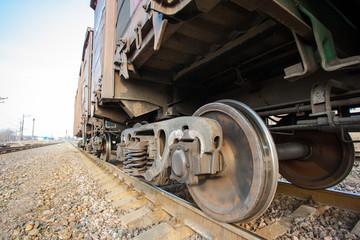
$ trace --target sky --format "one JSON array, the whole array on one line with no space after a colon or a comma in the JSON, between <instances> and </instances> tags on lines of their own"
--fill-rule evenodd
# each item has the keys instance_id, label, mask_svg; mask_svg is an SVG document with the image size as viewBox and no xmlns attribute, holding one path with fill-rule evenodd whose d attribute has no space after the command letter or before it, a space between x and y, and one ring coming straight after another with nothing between
<instances>
[{"instance_id":1,"label":"sky","mask_svg":"<svg viewBox=\"0 0 360 240\"><path fill-rule=\"evenodd\" d=\"M24 135L31 135L34 117L35 119L35 127L34 131L36 136L60 137L72 135L74 112L74 103L80 68L83 44L87 27L93 27L93 11L90 7L90 0L64 0L60 1L50 0L0 0L0 97L7 97L4 103L0 103L0 129L10 128L18 132L22 116L26 115L24 122Z\"/></svg>"}]
</instances>

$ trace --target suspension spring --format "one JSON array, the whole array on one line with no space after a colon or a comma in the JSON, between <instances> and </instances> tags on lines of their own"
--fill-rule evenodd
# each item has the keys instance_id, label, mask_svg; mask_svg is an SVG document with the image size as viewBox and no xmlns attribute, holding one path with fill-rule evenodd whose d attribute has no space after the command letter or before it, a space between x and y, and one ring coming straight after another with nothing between
<instances>
[{"instance_id":1,"label":"suspension spring","mask_svg":"<svg viewBox=\"0 0 360 240\"><path fill-rule=\"evenodd\" d=\"M142 146L143 148L132 147L124 148L124 153L123 151L124 157L124 171L130 174L135 176L145 172L147 170L148 162L147 146Z\"/></svg>"}]
</instances>

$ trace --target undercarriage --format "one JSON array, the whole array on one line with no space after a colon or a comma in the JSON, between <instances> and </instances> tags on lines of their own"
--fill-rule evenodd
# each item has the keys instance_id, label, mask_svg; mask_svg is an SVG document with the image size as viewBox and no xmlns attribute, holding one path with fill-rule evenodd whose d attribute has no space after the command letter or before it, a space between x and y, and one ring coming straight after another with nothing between
<instances>
[{"instance_id":1,"label":"undercarriage","mask_svg":"<svg viewBox=\"0 0 360 240\"><path fill-rule=\"evenodd\" d=\"M354 145L349 133L360 130L360 120L354 107L358 105L357 91L348 90L338 82L332 80L324 84L315 84L312 90L310 102L294 103L259 110L256 112L243 103L233 100L221 100L201 106L192 116L185 116L151 123L143 122L121 131L121 136L116 145L116 156L111 156L122 163L123 169L127 174L141 178L150 183L159 186L166 185L171 180L186 184L195 202L207 213L215 219L227 222L249 221L259 216L270 204L275 194L279 173L289 181L300 187L310 189L324 189L340 183L351 171L354 161ZM102 142L92 144L107 162L110 158L111 154L115 154L109 133L104 133L96 138Z\"/></svg>"}]
</instances>

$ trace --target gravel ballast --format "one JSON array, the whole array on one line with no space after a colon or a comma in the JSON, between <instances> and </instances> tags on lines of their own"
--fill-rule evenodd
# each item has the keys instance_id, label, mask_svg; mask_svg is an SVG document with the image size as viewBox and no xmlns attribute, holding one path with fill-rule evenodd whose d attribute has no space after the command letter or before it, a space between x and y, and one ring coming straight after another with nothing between
<instances>
[{"instance_id":1,"label":"gravel ballast","mask_svg":"<svg viewBox=\"0 0 360 240\"><path fill-rule=\"evenodd\" d=\"M89 176L81 158L81 154L69 144L62 144L14 153L0 155L0 216L0 239L132 239L137 233L135 229L132 233L120 225L120 214L104 197L104 193Z\"/></svg>"}]
</instances>

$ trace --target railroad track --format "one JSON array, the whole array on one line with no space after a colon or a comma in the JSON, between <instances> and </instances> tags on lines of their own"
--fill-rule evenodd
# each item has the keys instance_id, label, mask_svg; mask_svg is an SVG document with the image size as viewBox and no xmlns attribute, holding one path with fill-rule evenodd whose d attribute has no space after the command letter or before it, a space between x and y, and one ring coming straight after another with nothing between
<instances>
[{"instance_id":1,"label":"railroad track","mask_svg":"<svg viewBox=\"0 0 360 240\"><path fill-rule=\"evenodd\" d=\"M210 218L198 208L194 205L166 191L167 187L158 188L150 185L136 178L128 176L118 167L93 156L82 150L78 149L87 159L86 164L92 177L97 180L100 185L107 193L106 197L113 202L112 204L125 212L122 219L122 225L131 229L139 227L148 229L134 238L139 240L146 239L184 239L196 234L208 239L274 239L284 234L292 227L292 223L295 218L307 218L318 213L318 209L314 207L306 205L302 205L289 216L284 217L279 221L253 232L240 227L241 224L229 224L216 221ZM290 184L283 183L279 183L277 193L293 196L300 199L315 201L322 204L356 212L360 212L360 196L352 194L347 194L343 192L329 191L315 191L300 189ZM182 186L175 185L174 188Z\"/></svg>"},{"instance_id":2,"label":"railroad track","mask_svg":"<svg viewBox=\"0 0 360 240\"><path fill-rule=\"evenodd\" d=\"M0 154L3 154L13 152L26 150L30 149L35 148L57 144L55 143L49 143L45 144L28 144L21 146L0 146Z\"/></svg>"}]
</instances>

